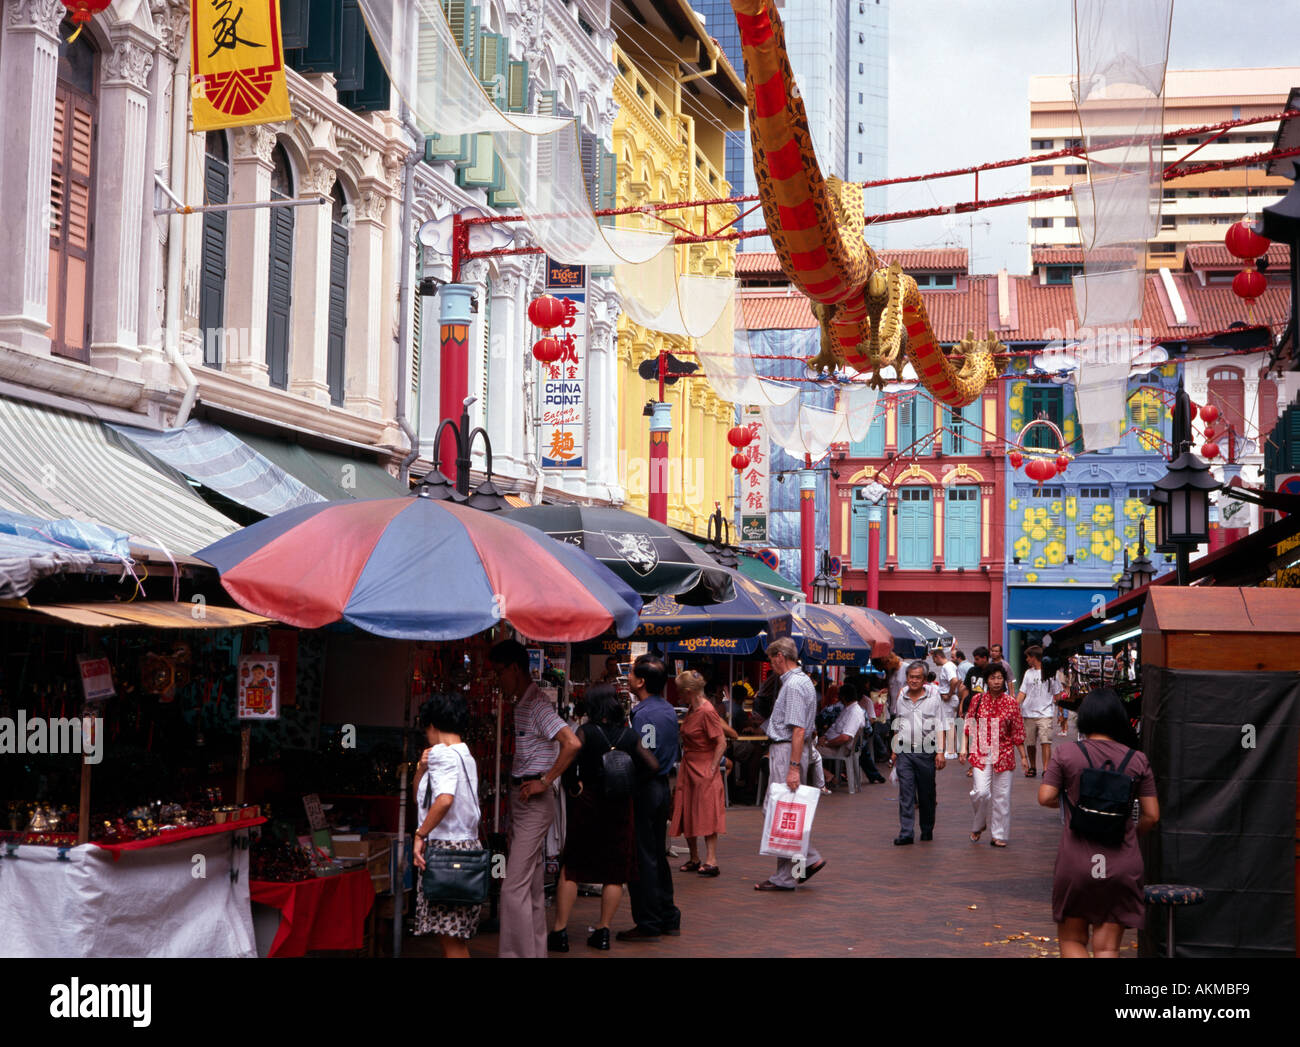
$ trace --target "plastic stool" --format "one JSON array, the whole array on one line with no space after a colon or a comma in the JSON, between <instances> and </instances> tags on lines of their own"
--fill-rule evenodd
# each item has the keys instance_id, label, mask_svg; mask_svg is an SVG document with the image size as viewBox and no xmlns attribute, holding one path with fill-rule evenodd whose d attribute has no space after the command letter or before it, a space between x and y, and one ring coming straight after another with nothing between
<instances>
[{"instance_id":1,"label":"plastic stool","mask_svg":"<svg viewBox=\"0 0 1300 1047\"><path fill-rule=\"evenodd\" d=\"M1174 915L1176 907L1196 905L1205 902L1205 893L1202 888L1185 885L1158 884L1145 886L1145 900L1148 905L1163 905L1167 907L1167 942L1166 957L1173 959L1175 954L1174 937Z\"/></svg>"}]
</instances>

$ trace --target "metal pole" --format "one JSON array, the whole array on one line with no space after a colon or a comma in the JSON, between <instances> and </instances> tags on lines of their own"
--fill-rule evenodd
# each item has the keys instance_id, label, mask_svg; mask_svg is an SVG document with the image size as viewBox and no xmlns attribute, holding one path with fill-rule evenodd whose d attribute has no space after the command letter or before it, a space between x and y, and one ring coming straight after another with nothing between
<instances>
[{"instance_id":1,"label":"metal pole","mask_svg":"<svg viewBox=\"0 0 1300 1047\"><path fill-rule=\"evenodd\" d=\"M1189 577L1189 549L1185 544L1179 544L1176 554L1176 584L1180 586L1186 586L1190 584Z\"/></svg>"},{"instance_id":2,"label":"metal pole","mask_svg":"<svg viewBox=\"0 0 1300 1047\"><path fill-rule=\"evenodd\" d=\"M866 607L879 610L880 531L883 511L879 503L873 503L868 508L868 569Z\"/></svg>"},{"instance_id":3,"label":"metal pole","mask_svg":"<svg viewBox=\"0 0 1300 1047\"><path fill-rule=\"evenodd\" d=\"M801 587L809 604L814 602L815 550L816 527L815 513L816 474L811 467L811 457L805 454L805 468L800 471L801 575Z\"/></svg>"},{"instance_id":4,"label":"metal pole","mask_svg":"<svg viewBox=\"0 0 1300 1047\"><path fill-rule=\"evenodd\" d=\"M267 207L295 207L326 204L330 199L321 195L317 197L212 205L181 206L164 208L155 208L154 215L183 215L255 209Z\"/></svg>"},{"instance_id":5,"label":"metal pole","mask_svg":"<svg viewBox=\"0 0 1300 1047\"><path fill-rule=\"evenodd\" d=\"M650 469L648 499L648 516L661 523L667 524L669 435L671 430L671 404L662 400L653 404L650 425Z\"/></svg>"}]
</instances>

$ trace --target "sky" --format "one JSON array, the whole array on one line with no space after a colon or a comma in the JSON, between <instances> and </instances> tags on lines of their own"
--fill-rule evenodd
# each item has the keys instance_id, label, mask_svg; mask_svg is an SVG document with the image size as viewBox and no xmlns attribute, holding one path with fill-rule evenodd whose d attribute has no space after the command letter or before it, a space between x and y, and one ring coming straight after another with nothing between
<instances>
[{"instance_id":1,"label":"sky","mask_svg":"<svg viewBox=\"0 0 1300 1047\"><path fill-rule=\"evenodd\" d=\"M1029 152L1028 84L1031 75L1073 73L1072 0L893 0L890 6L889 176L916 174L1020 156ZM1300 0L1175 0L1168 69L1300 66ZM1027 205L1012 205L959 216L946 216L892 224L885 234L888 248L961 246L971 249L971 271L989 273L1005 266L1013 273L1028 272ZM974 199L972 176L889 189L891 212ZM1027 166L980 176L980 197L1026 191L1028 184Z\"/></svg>"}]
</instances>

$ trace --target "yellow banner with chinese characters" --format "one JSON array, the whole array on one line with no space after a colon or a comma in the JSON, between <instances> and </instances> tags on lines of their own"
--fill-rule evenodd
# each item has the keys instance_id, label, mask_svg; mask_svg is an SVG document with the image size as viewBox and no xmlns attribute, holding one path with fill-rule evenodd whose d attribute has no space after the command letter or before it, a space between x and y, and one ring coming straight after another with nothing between
<instances>
[{"instance_id":1,"label":"yellow banner with chinese characters","mask_svg":"<svg viewBox=\"0 0 1300 1047\"><path fill-rule=\"evenodd\" d=\"M279 0L191 0L191 38L192 56L191 89L193 128L196 132L230 127L287 121L291 116L282 47Z\"/></svg>"}]
</instances>

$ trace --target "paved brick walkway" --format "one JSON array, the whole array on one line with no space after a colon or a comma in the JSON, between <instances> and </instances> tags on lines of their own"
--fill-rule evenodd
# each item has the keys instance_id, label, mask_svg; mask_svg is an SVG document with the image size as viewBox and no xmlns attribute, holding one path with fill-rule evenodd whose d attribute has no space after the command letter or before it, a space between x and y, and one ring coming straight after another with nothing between
<instances>
[{"instance_id":1,"label":"paved brick walkway","mask_svg":"<svg viewBox=\"0 0 1300 1047\"><path fill-rule=\"evenodd\" d=\"M1017 769L1013 792L1012 837L1006 850L970 842L970 780L961 764L951 763L939 775L939 804L934 842L897 848L891 844L898 831L896 786L867 786L857 795L838 792L819 803L814 838L828 865L812 882L793 893L759 894L752 886L774 869L774 861L757 855L762 811L751 806L728 809L728 832L719 843L720 878L710 879L675 871L685 857L673 862L676 901L683 914L682 936L637 944L613 942L609 954L586 948L586 927L598 917L598 899L579 897L570 925L571 953L557 958L619 957L812 956L1056 956L1055 928L1050 915L1051 876L1060 828L1059 813L1036 805L1038 778L1028 779ZM470 943L473 956L496 956L496 934L482 934ZM437 954L436 944L408 938L403 954L413 956ZM613 925L615 931L632 925L626 896ZM1125 955L1136 955L1134 933L1126 934ZM671 841L684 852L684 840Z\"/></svg>"}]
</instances>

